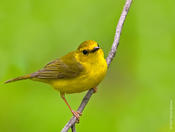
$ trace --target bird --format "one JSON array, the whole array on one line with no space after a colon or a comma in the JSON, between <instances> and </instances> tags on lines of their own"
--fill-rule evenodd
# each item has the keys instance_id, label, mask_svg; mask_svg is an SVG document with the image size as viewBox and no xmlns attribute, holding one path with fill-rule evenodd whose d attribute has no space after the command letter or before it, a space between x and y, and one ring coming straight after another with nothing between
<instances>
[{"instance_id":1,"label":"bird","mask_svg":"<svg viewBox=\"0 0 175 132\"><path fill-rule=\"evenodd\" d=\"M83 42L82 42L77 49L69 53L64 56L54 60L47 64L41 69L35 72L11 79L5 82L6 83L14 82L16 81L28 79L41 82L46 83L50 85L56 90L60 92L60 95L70 110L73 115L74 116L79 120L81 113L78 111L74 111L70 106L65 97L65 94L79 93L93 88L95 92L97 89L97 85L102 81L106 74L107 70L107 63L104 57L104 53L102 49L96 41L92 40L88 40Z\"/></svg>"}]
</instances>

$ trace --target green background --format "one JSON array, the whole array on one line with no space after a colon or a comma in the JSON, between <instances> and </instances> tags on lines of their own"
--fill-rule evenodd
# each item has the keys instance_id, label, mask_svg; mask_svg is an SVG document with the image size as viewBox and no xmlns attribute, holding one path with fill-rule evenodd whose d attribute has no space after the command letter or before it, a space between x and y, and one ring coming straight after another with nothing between
<instances>
[{"instance_id":1,"label":"green background","mask_svg":"<svg viewBox=\"0 0 175 132\"><path fill-rule=\"evenodd\" d=\"M106 57L110 50L115 32L115 28L124 4L125 0L113 0L109 1L101 0L87 0L83 1L79 0L66 0L62 1L56 0L0 0L0 82L0 132L56 132L60 131L72 115L65 104L60 97L58 92L54 90L49 86L45 84L28 80L4 85L3 82L11 78L36 71L44 66L48 62L76 49L82 41L91 39L97 41L103 49ZM84 112L77 127L77 132L166 132L170 131L170 114L172 113L173 132L175 129L175 49L175 4L174 0L134 0L128 16L124 25L117 54L109 68L107 76L99 86L98 91L91 99ZM66 96L72 107L76 109L80 103L85 93L75 94ZM172 100L172 111L170 111L170 100Z\"/></svg>"}]
</instances>

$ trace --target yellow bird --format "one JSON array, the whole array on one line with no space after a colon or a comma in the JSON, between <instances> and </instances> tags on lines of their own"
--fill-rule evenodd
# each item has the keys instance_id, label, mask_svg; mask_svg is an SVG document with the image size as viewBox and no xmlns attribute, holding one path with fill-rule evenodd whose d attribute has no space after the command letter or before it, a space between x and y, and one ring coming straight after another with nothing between
<instances>
[{"instance_id":1,"label":"yellow bird","mask_svg":"<svg viewBox=\"0 0 175 132\"><path fill-rule=\"evenodd\" d=\"M43 69L39 70L36 72L19 77L9 80L4 83L7 83L12 82L20 80L29 79L37 81L39 81L50 84L53 88L59 91L61 96L71 111L74 116L78 119L81 114L80 112L73 111L65 98L64 94L77 93L93 88L97 88L96 87L102 80L106 74L107 69L107 65L106 60L105 60L103 51L99 46L96 41L90 40L88 40L82 43L81 43L77 50L71 52L66 55L47 64Z\"/></svg>"}]
</instances>

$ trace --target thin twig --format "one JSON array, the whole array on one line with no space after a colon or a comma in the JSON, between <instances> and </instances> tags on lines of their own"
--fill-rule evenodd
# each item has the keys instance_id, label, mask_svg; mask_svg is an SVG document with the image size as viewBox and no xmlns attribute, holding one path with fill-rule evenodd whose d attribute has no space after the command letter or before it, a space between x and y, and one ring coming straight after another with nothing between
<instances>
[{"instance_id":1,"label":"thin twig","mask_svg":"<svg viewBox=\"0 0 175 132\"><path fill-rule=\"evenodd\" d=\"M72 132L76 132L75 125L74 123L71 127L72 131Z\"/></svg>"},{"instance_id":2,"label":"thin twig","mask_svg":"<svg viewBox=\"0 0 175 132\"><path fill-rule=\"evenodd\" d=\"M117 51L117 49L119 44L120 36L124 22L127 15L132 2L132 0L126 0L126 3L125 4L119 20L116 28L116 31L114 39L111 50L106 60L108 65L109 66L115 55ZM94 89L90 89L84 97L78 109L78 111L82 113L90 98L94 92ZM64 127L61 132L66 132L68 131L71 126L72 128L72 132L73 132L73 127L75 130L76 117L72 117L69 121Z\"/></svg>"},{"instance_id":3,"label":"thin twig","mask_svg":"<svg viewBox=\"0 0 175 132\"><path fill-rule=\"evenodd\" d=\"M108 56L106 60L108 65L109 66L115 55L116 54L119 43L121 33L124 22L127 15L132 2L132 0L126 0L126 2L124 6L123 10L117 25L114 39L110 53L109 52Z\"/></svg>"}]
</instances>

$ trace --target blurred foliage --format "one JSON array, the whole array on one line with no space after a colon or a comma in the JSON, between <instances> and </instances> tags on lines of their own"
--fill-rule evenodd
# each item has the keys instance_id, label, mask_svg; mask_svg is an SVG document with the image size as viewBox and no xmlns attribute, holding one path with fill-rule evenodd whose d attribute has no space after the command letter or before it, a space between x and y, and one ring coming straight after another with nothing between
<instances>
[{"instance_id":1,"label":"blurred foliage","mask_svg":"<svg viewBox=\"0 0 175 132\"><path fill-rule=\"evenodd\" d=\"M80 120L80 124L77 127L77 131L85 132L94 131L104 132L108 131L117 132L168 132L170 123L170 98L173 102L173 107L175 110L175 81L174 77L175 73L175 11L173 0L153 0L138 1L134 0L122 32L121 39L117 54L110 67L107 75L104 81L100 84L98 92L92 97ZM72 1L68 0L63 1L55 0L0 0L0 59L1 63L0 78L1 82L17 76L36 71L50 61L63 55L70 51L74 50L82 41L91 39L98 41L105 52L106 57L112 44L116 25L124 4L125 0L113 0L109 1L101 0L88 0L84 1L76 0ZM72 115L60 97L58 92L53 90L50 86L40 83L27 80L5 85L0 83L0 132L59 132ZM77 94L67 95L68 100L73 108L76 109L85 93ZM175 130L175 112L173 109L173 126Z\"/></svg>"}]
</instances>

